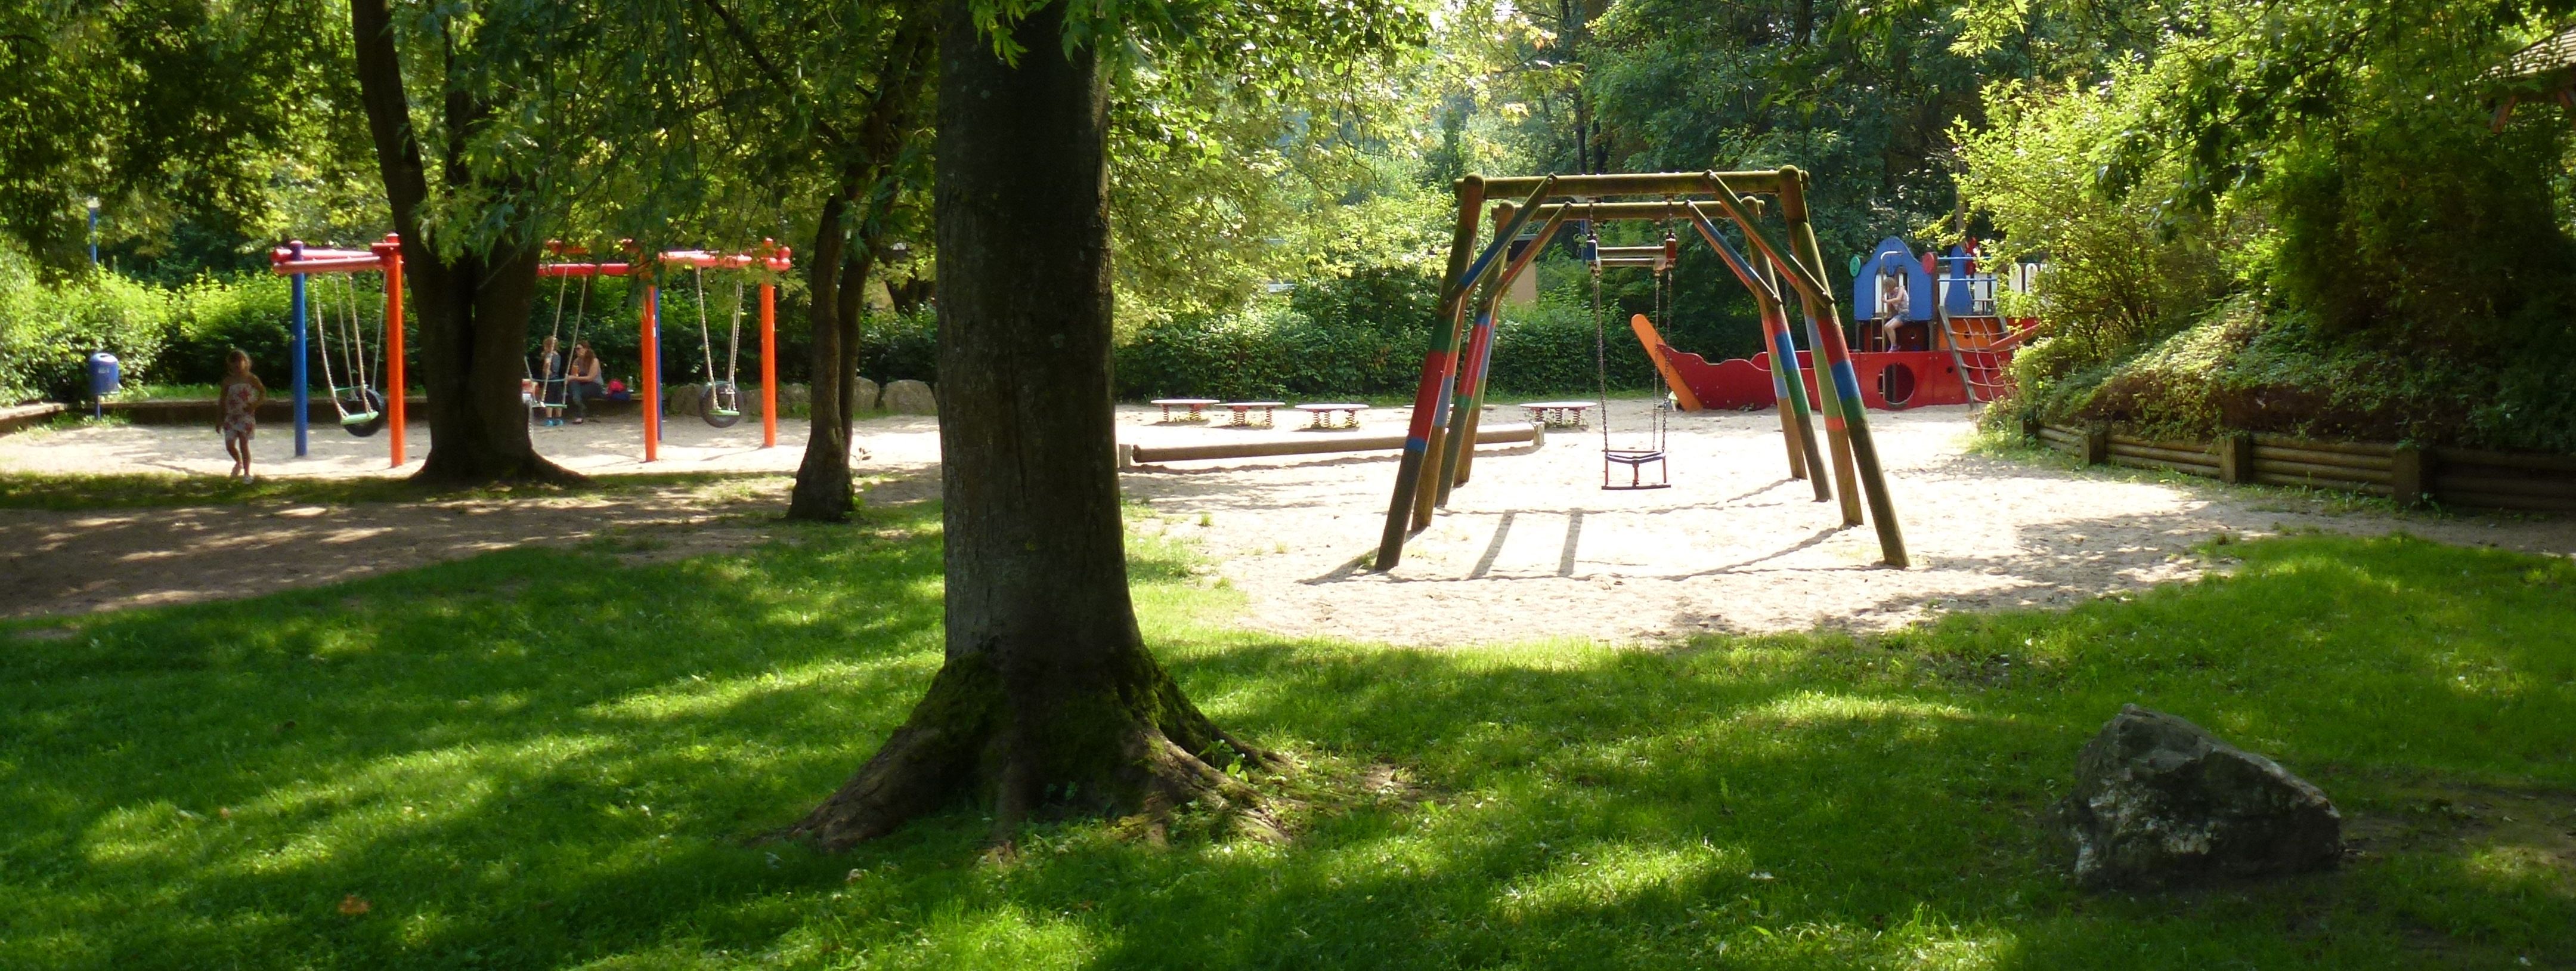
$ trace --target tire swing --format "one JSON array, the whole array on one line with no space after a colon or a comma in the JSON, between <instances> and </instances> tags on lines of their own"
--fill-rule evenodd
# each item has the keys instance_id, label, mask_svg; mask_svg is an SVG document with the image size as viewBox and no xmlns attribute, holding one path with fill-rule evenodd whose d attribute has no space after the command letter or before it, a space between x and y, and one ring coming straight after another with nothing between
<instances>
[{"instance_id":1,"label":"tire swing","mask_svg":"<svg viewBox=\"0 0 2576 971\"><path fill-rule=\"evenodd\" d=\"M321 360L325 385L343 429L355 437L370 437L385 426L385 402L372 386L354 283L349 274L339 274L344 296L343 314L335 320L325 301L315 333L317 352ZM339 385L332 370L331 336L336 326L341 332L342 374L354 382L346 386ZM377 322L381 349L383 320Z\"/></svg>"},{"instance_id":2,"label":"tire swing","mask_svg":"<svg viewBox=\"0 0 2576 971\"><path fill-rule=\"evenodd\" d=\"M736 280L728 353L728 365L723 380L717 380L713 363L711 335L707 314L702 268L693 268L701 330L704 365L707 380L700 393L700 412L706 423L717 428L727 428L739 423L742 417L740 389L736 383L742 314L742 283Z\"/></svg>"},{"instance_id":3,"label":"tire swing","mask_svg":"<svg viewBox=\"0 0 2576 971\"><path fill-rule=\"evenodd\" d=\"M1597 220L1588 219L1581 251L1591 265L1593 286L1593 314L1596 332L1596 374L1598 383L1604 490L1621 491L1670 488L1666 462L1671 396L1659 367L1653 369L1654 406L1647 430L1640 434L1614 435L1607 381L1607 338L1602 296L1603 260L1596 230ZM1679 244L1668 228L1663 245L1665 256L1653 265L1657 322L1665 315L1665 273ZM1658 471L1657 482L1644 482L1641 471L1650 465ZM1614 472L1621 467L1630 472L1630 483L1615 483Z\"/></svg>"}]
</instances>

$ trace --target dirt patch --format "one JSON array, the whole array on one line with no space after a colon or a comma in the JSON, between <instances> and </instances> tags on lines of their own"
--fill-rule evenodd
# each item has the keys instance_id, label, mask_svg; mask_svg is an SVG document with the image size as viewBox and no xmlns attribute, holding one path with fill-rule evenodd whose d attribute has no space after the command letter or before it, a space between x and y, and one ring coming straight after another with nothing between
<instances>
[{"instance_id":1,"label":"dirt patch","mask_svg":"<svg viewBox=\"0 0 2576 971\"><path fill-rule=\"evenodd\" d=\"M1122 473L1125 494L1159 514L1137 525L1201 543L1222 579L1249 595L1245 624L1278 633L1424 645L1551 639L1654 643L1702 632L1893 628L1948 611L2060 606L2193 577L2210 568L2191 549L2220 534L2249 538L2304 528L2364 535L2403 531L2445 542L2576 554L2576 519L2545 517L2399 515L2332 498L2055 468L1970 454L1971 409L1950 407L1871 415L1914 566L1881 568L1874 530L1843 527L1835 504L1814 502L1808 484L1788 478L1776 420L1771 414L1707 413L1678 416L1668 444L1673 489L1603 492L1598 430L1552 433L1543 446L1487 447L1443 516L1409 543L1403 563L1388 575L1362 569L1377 545L1396 467L1394 451L1175 464ZM609 548L643 563L756 545L784 503L784 478L593 497L340 506L302 504L90 512L0 512L0 616L22 617L242 596L345 579L512 546L570 544L610 535ZM757 430L716 431L676 420L661 463L638 463L638 426L610 422L541 431L546 453L585 471L793 470L805 429L782 428L782 448L757 449ZM196 430L109 427L0 439L0 469L221 472L222 455ZM859 426L873 505L936 499L939 489L935 419L884 417ZM1268 430L1161 421L1152 407L1119 411L1118 440L1148 446L1329 438L1291 418ZM376 442L316 434L317 458L268 464L277 475L384 475ZM1363 434L1402 430L1405 408L1367 412ZM1643 403L1617 402L1611 419L1623 439L1643 422Z\"/></svg>"},{"instance_id":2,"label":"dirt patch","mask_svg":"<svg viewBox=\"0 0 2576 971\"><path fill-rule=\"evenodd\" d=\"M642 489L601 496L408 504L264 505L71 512L0 510L0 602L0 617L33 617L244 597L346 580L518 546L566 546L596 542L634 562L657 562L756 545L768 535L759 523L783 510L787 479L779 478L713 486Z\"/></svg>"}]
</instances>

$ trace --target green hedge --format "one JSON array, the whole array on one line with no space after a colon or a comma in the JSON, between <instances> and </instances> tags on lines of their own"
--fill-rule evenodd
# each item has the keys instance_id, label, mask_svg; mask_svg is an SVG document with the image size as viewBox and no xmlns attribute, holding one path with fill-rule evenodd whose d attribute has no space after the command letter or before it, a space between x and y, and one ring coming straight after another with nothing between
<instances>
[{"instance_id":1,"label":"green hedge","mask_svg":"<svg viewBox=\"0 0 2576 971\"><path fill-rule=\"evenodd\" d=\"M1372 318L1346 313L1349 304L1333 299L1271 301L1239 314L1175 319L1147 327L1116 355L1118 393L1126 399L1190 396L1236 399L1328 396L1406 396L1416 390L1435 308L1427 301L1387 301L1391 312ZM1496 329L1491 386L1498 395L1554 395L1595 389L1600 381L1598 352L1606 342L1608 383L1614 390L1647 387L1653 380L1651 365L1625 326L1614 323L1605 336L1590 324L1588 300L1552 294L1531 307L1506 308ZM1332 315L1329 319L1302 310L1301 303Z\"/></svg>"},{"instance_id":2,"label":"green hedge","mask_svg":"<svg viewBox=\"0 0 2576 971\"><path fill-rule=\"evenodd\" d=\"M1395 263L1302 282L1285 297L1266 298L1240 312L1179 318L1145 326L1115 352L1120 397L1210 396L1223 398L1405 396L1415 389L1436 301L1436 277L1419 267ZM289 372L290 280L264 273L202 278L170 291L107 273L49 287L20 274L0 289L0 396L78 400L86 354L103 347L123 358L129 383L212 384L221 378L225 354L236 347L252 354L255 369L274 386L284 386ZM1498 395L1563 394L1596 386L1596 333L1589 321L1589 295L1568 290L1547 295L1534 307L1507 308L1499 327L1493 379ZM622 280L602 280L584 301L577 289L563 291L562 336L590 339L616 378L638 372L640 293ZM873 381L938 380L936 314L926 310L908 315L873 311L861 332L860 371ZM691 382L705 374L694 287L663 292L663 350L666 381ZM367 341L380 342L381 280L362 276L317 278L310 295L318 355L324 314L341 315L354 295ZM779 375L785 383L807 380L810 349L802 303L788 299L779 307ZM1609 381L1616 388L1646 387L1652 376L1644 354L1615 320L1608 329ZM731 286L710 290L706 311L720 374L730 319ZM556 326L558 291L542 289L528 329L528 356ZM756 324L746 318L741 380L757 382ZM329 334L337 368L339 328ZM322 382L318 358L310 381Z\"/></svg>"},{"instance_id":3,"label":"green hedge","mask_svg":"<svg viewBox=\"0 0 2576 971\"><path fill-rule=\"evenodd\" d=\"M287 279L273 274L246 274L229 279L201 278L170 292L171 340L156 380L168 384L215 384L222 378L226 353L237 348L251 354L254 371L273 387L285 388L290 364L290 286ZM371 298L381 300L379 288ZM312 382L319 385L318 371Z\"/></svg>"}]
</instances>

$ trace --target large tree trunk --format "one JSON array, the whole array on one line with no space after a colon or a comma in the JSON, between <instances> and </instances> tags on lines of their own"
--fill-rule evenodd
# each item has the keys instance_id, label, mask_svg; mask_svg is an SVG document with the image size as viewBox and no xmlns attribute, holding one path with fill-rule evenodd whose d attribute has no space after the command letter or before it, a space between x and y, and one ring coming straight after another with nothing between
<instances>
[{"instance_id":1,"label":"large tree trunk","mask_svg":"<svg viewBox=\"0 0 2576 971\"><path fill-rule=\"evenodd\" d=\"M426 393L433 438L417 480L448 485L531 479L568 480L578 477L535 454L520 396L527 322L536 297L537 245L511 234L479 250L443 260L429 244L419 216L429 196L428 173L414 128L387 0L352 0L353 51L363 103L413 297L410 304L419 324L420 382ZM457 91L441 101L447 124L459 142L485 112L470 96ZM453 158L442 174L452 182L475 177Z\"/></svg>"},{"instance_id":2,"label":"large tree trunk","mask_svg":"<svg viewBox=\"0 0 2576 971\"><path fill-rule=\"evenodd\" d=\"M946 592L946 660L923 701L855 777L789 832L833 849L884 834L914 816L965 798L991 806L1004 830L1038 813L1123 814L1212 799L1235 809L1257 807L1257 795L1210 764L1267 757L1229 738L1196 709L1143 646L1128 593L1110 397L1111 306L1104 156L1105 92L1090 49L1063 53L1063 4L1050 5L1013 28L1023 53L1016 69L1001 62L975 28L965 0L948 0L943 10L935 214L944 290L939 308Z\"/></svg>"}]
</instances>

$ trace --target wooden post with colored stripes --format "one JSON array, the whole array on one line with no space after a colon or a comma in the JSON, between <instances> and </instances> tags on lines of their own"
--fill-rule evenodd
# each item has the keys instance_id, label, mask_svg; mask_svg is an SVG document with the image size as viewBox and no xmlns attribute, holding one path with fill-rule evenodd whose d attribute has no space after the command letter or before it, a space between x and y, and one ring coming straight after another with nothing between
<instances>
[{"instance_id":1,"label":"wooden post with colored stripes","mask_svg":"<svg viewBox=\"0 0 2576 971\"><path fill-rule=\"evenodd\" d=\"M1490 274L1478 289L1475 303L1476 321L1462 356L1456 406L1452 413L1434 504L1444 508L1455 486L1465 483L1472 465L1477 430L1480 423L1499 304L1512 281L1532 263L1564 221L1569 210L1561 208L1547 220L1519 256L1511 258L1500 272ZM1496 206L1495 219L1498 228L1526 224L1508 204ZM1506 248L1512 237L1504 236Z\"/></svg>"},{"instance_id":2,"label":"wooden post with colored stripes","mask_svg":"<svg viewBox=\"0 0 2576 971\"><path fill-rule=\"evenodd\" d=\"M1495 238L1481 249L1456 285L1457 302L1443 301L1452 314L1445 327L1453 368L1436 392L1433 421L1426 437L1426 460L1434 471L1432 488L1421 487L1418 480L1414 496L1411 526L1414 530L1427 527L1435 514L1435 503L1447 493L1441 486L1452 469L1445 460L1449 429L1439 422L1440 413L1450 411L1459 391L1459 372L1463 370L1457 353L1466 321L1467 298L1502 269L1499 261L1508 251L1508 243L1537 211L1537 204L1548 196L1556 181L1552 176L1543 178L1528 200L1504 223L1498 226Z\"/></svg>"},{"instance_id":3,"label":"wooden post with colored stripes","mask_svg":"<svg viewBox=\"0 0 2576 971\"><path fill-rule=\"evenodd\" d=\"M1779 297L1777 271L1765 261L1759 274L1771 290L1766 294L1758 294L1768 343L1772 346L1772 370L1784 429L1789 438L1791 468L1794 476L1811 480L1815 502L1827 502L1833 498L1827 470L1816 440L1811 410L1793 336L1786 318L1785 306Z\"/></svg>"},{"instance_id":4,"label":"wooden post with colored stripes","mask_svg":"<svg viewBox=\"0 0 2576 971\"><path fill-rule=\"evenodd\" d=\"M1811 410L1800 373L1794 339L1788 328L1779 282L1767 260L1749 259L1725 242L1711 219L1698 203L1687 203L1692 225L1756 299L1766 342L1771 351L1773 383L1792 477L1811 479L1817 502L1828 501L1832 498L1827 472L1814 438Z\"/></svg>"},{"instance_id":5,"label":"wooden post with colored stripes","mask_svg":"<svg viewBox=\"0 0 2576 971\"><path fill-rule=\"evenodd\" d=\"M1820 371L1830 367L1833 395L1828 404L1840 412L1848 444L1880 543L1885 564L1901 568L1908 565L1908 555L1866 419L1865 407L1818 242L1809 218L1805 197L1806 173L1784 166L1779 189L1783 218L1789 230L1790 270L1801 279L1802 301L1818 332L1816 362Z\"/></svg>"},{"instance_id":6,"label":"wooden post with colored stripes","mask_svg":"<svg viewBox=\"0 0 2576 971\"><path fill-rule=\"evenodd\" d=\"M1385 572L1399 563L1432 431L1437 421L1438 397L1455 356L1453 320L1464 297L1463 286L1481 218L1484 193L1482 177L1470 174L1457 183L1458 211L1449 261L1442 282L1442 297L1433 328L1432 343L1426 354L1379 550L1373 568Z\"/></svg>"}]
</instances>

